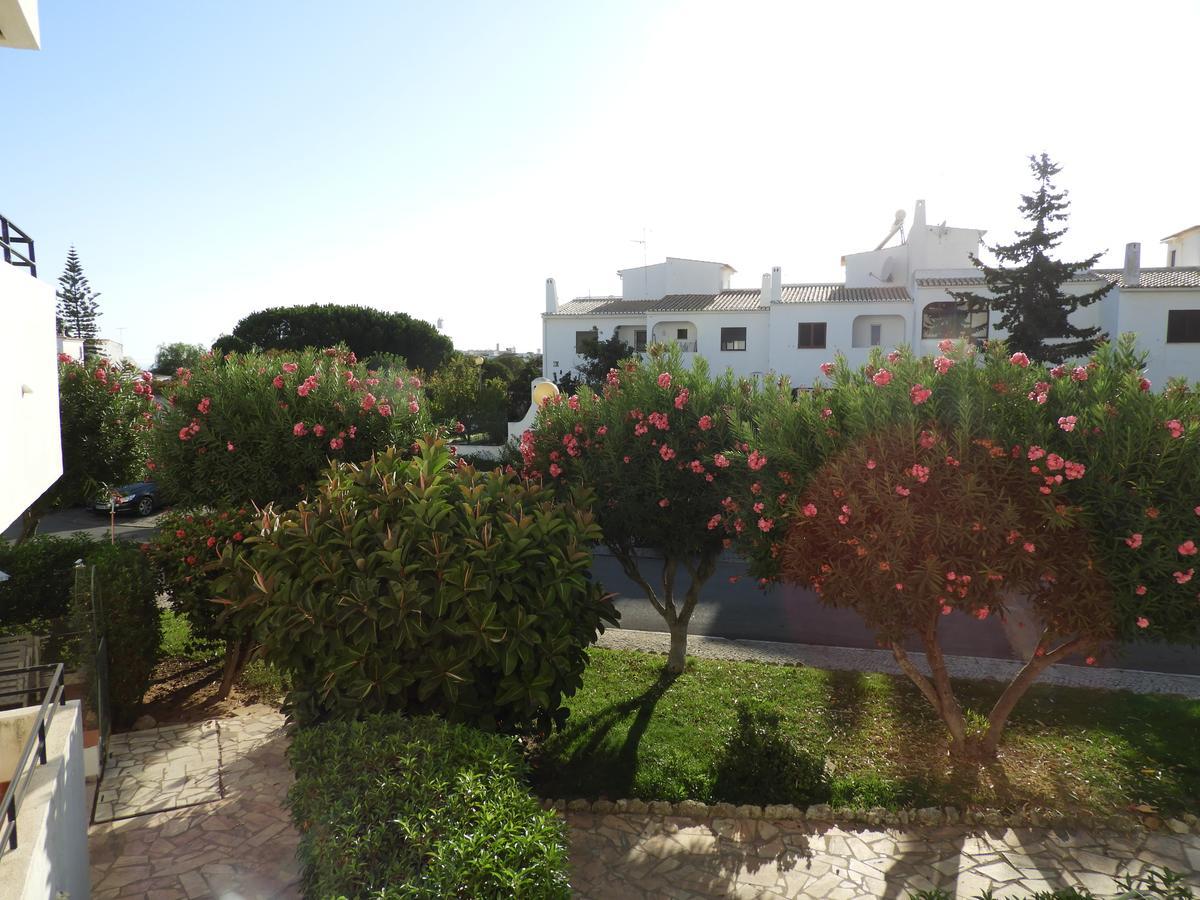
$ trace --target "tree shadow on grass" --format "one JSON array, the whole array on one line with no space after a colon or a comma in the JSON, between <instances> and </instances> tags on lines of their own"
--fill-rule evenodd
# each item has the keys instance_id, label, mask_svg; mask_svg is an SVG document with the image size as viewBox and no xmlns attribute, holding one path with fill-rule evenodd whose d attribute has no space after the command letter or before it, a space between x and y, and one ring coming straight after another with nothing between
<instances>
[{"instance_id":1,"label":"tree shadow on grass","mask_svg":"<svg viewBox=\"0 0 1200 900\"><path fill-rule=\"evenodd\" d=\"M560 763L535 772L534 779L543 793L553 796L591 796L606 795L613 799L629 797L638 770L638 749L658 703L679 676L665 671L639 695L611 705L587 717L568 719L567 726L552 740L572 748L570 757ZM613 748L609 740L610 734L631 716L632 720L619 747Z\"/></svg>"}]
</instances>

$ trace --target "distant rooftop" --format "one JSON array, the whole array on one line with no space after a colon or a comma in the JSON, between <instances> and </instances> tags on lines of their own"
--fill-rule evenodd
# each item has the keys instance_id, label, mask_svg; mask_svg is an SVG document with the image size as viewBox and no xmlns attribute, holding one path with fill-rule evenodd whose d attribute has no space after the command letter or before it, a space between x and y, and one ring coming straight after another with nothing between
<instances>
[{"instance_id":1,"label":"distant rooftop","mask_svg":"<svg viewBox=\"0 0 1200 900\"><path fill-rule=\"evenodd\" d=\"M560 307L556 315L621 315L669 312L750 311L759 309L760 289L726 290L716 294L676 294L650 300L626 300L620 297L577 298ZM781 285L781 303L795 303L910 301L911 297L904 287L847 288L838 282L837 283Z\"/></svg>"},{"instance_id":2,"label":"distant rooftop","mask_svg":"<svg viewBox=\"0 0 1200 900\"><path fill-rule=\"evenodd\" d=\"M1172 239L1189 233L1193 231L1200 230L1200 225L1195 225L1175 233L1167 236L1160 241L1165 242Z\"/></svg>"}]
</instances>

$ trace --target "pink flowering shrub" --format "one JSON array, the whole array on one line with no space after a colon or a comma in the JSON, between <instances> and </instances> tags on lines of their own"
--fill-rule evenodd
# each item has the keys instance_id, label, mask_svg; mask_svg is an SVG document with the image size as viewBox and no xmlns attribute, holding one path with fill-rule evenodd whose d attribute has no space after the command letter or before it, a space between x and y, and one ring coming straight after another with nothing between
<instances>
[{"instance_id":1,"label":"pink flowering shrub","mask_svg":"<svg viewBox=\"0 0 1200 900\"><path fill-rule=\"evenodd\" d=\"M404 371L372 372L342 349L205 356L194 370L181 369L164 390L166 404L154 430L151 456L156 478L177 504L186 507L219 507L272 502L290 504L301 498L331 460L363 461L376 451L394 444L407 448L427 427L421 388L415 377Z\"/></svg>"},{"instance_id":2,"label":"pink flowering shrub","mask_svg":"<svg viewBox=\"0 0 1200 900\"><path fill-rule=\"evenodd\" d=\"M1047 492L1043 465L1030 466L1024 446L1013 449L965 434L899 426L879 430L856 441L821 467L797 498L800 514L789 517L775 546L779 573L785 580L812 586L826 605L854 609L892 650L901 667L930 701L950 730L952 752L963 757L993 757L1012 707L1042 669L1072 653L1090 653L1114 631L1109 587L1074 507L1066 502L1064 484L1052 479ZM1005 614L1006 603L1015 595L1027 598L1044 628L1037 653L997 702L983 733L971 733L953 693L937 637L941 617L958 611L979 619ZM921 642L932 673L927 677L909 661L902 642L914 638Z\"/></svg>"},{"instance_id":3,"label":"pink flowering shrub","mask_svg":"<svg viewBox=\"0 0 1200 900\"><path fill-rule=\"evenodd\" d=\"M60 424L64 474L23 514L21 541L32 535L42 515L50 509L94 501L108 489L142 479L146 472L147 442L154 409L152 375L127 365L114 364L103 358L90 358L83 364L64 354L58 359Z\"/></svg>"},{"instance_id":4,"label":"pink flowering shrub","mask_svg":"<svg viewBox=\"0 0 1200 900\"><path fill-rule=\"evenodd\" d=\"M582 484L596 494L596 514L605 542L628 575L641 586L667 623L673 639L667 669L681 672L686 658L687 626L700 593L729 539L715 523L736 483L726 451L737 446L741 469L765 466L768 460L737 438L741 423L751 415L766 393L727 374L711 379L703 359L686 369L676 349L653 348L644 363L631 362L611 373L599 395L583 387L571 401L560 397L546 404L520 443L524 474L553 486L563 496ZM661 559L642 555L651 550ZM743 524L756 529L754 519Z\"/></svg>"}]
</instances>

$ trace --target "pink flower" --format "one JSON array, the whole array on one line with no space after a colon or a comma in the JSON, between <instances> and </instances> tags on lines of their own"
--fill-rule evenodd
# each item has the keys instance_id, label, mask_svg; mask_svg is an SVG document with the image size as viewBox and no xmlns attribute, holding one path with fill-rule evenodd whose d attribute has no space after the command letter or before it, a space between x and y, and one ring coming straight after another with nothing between
<instances>
[{"instance_id":1,"label":"pink flower","mask_svg":"<svg viewBox=\"0 0 1200 900\"><path fill-rule=\"evenodd\" d=\"M989 610L986 606L974 612L974 616L981 621L987 619L989 614Z\"/></svg>"},{"instance_id":2,"label":"pink flower","mask_svg":"<svg viewBox=\"0 0 1200 900\"><path fill-rule=\"evenodd\" d=\"M1066 461L1065 466L1066 479L1071 480L1076 480L1083 477L1086 471L1086 467L1082 464L1071 461Z\"/></svg>"},{"instance_id":3,"label":"pink flower","mask_svg":"<svg viewBox=\"0 0 1200 900\"><path fill-rule=\"evenodd\" d=\"M197 405L197 410L203 414L207 414L211 407L211 401L209 397L204 397Z\"/></svg>"},{"instance_id":4,"label":"pink flower","mask_svg":"<svg viewBox=\"0 0 1200 900\"><path fill-rule=\"evenodd\" d=\"M1149 621L1146 617L1142 616L1136 619L1136 623L1137 627L1144 629L1148 627Z\"/></svg>"},{"instance_id":5,"label":"pink flower","mask_svg":"<svg viewBox=\"0 0 1200 900\"><path fill-rule=\"evenodd\" d=\"M1027 454L1027 458L1031 461L1035 461L1044 458L1046 455L1046 451L1038 446L1034 445L1031 445Z\"/></svg>"},{"instance_id":6,"label":"pink flower","mask_svg":"<svg viewBox=\"0 0 1200 900\"><path fill-rule=\"evenodd\" d=\"M821 419L827 419L832 416L833 412L831 408L824 408L821 413Z\"/></svg>"},{"instance_id":7,"label":"pink flower","mask_svg":"<svg viewBox=\"0 0 1200 900\"><path fill-rule=\"evenodd\" d=\"M921 384L917 383L909 391L910 401L915 405L922 404L928 400L931 395L932 391L926 388Z\"/></svg>"},{"instance_id":8,"label":"pink flower","mask_svg":"<svg viewBox=\"0 0 1200 900\"><path fill-rule=\"evenodd\" d=\"M235 452L235 446L233 442L227 442L227 452Z\"/></svg>"},{"instance_id":9,"label":"pink flower","mask_svg":"<svg viewBox=\"0 0 1200 900\"><path fill-rule=\"evenodd\" d=\"M919 464L915 464L908 470L908 474L920 483L926 483L929 477L930 469Z\"/></svg>"},{"instance_id":10,"label":"pink flower","mask_svg":"<svg viewBox=\"0 0 1200 900\"><path fill-rule=\"evenodd\" d=\"M1075 416L1067 416L1058 418L1058 426L1065 432L1070 432L1074 430L1076 425L1077 420Z\"/></svg>"},{"instance_id":11,"label":"pink flower","mask_svg":"<svg viewBox=\"0 0 1200 900\"><path fill-rule=\"evenodd\" d=\"M659 454L663 461L669 461L676 456L676 452L666 444L663 444L659 449Z\"/></svg>"},{"instance_id":12,"label":"pink flower","mask_svg":"<svg viewBox=\"0 0 1200 900\"><path fill-rule=\"evenodd\" d=\"M1178 584L1182 585L1189 582L1192 578L1194 574L1194 568L1190 568L1185 572L1177 571L1172 574Z\"/></svg>"},{"instance_id":13,"label":"pink flower","mask_svg":"<svg viewBox=\"0 0 1200 900\"><path fill-rule=\"evenodd\" d=\"M943 616L948 615L952 612L952 608L948 605L944 604L941 607L941 613Z\"/></svg>"},{"instance_id":14,"label":"pink flower","mask_svg":"<svg viewBox=\"0 0 1200 900\"><path fill-rule=\"evenodd\" d=\"M664 431L669 429L669 421L668 417L665 413L653 412L647 416L647 421L658 429Z\"/></svg>"},{"instance_id":15,"label":"pink flower","mask_svg":"<svg viewBox=\"0 0 1200 900\"><path fill-rule=\"evenodd\" d=\"M886 357L889 363L895 363L901 358L901 354L899 350L893 350L888 353Z\"/></svg>"},{"instance_id":16,"label":"pink flower","mask_svg":"<svg viewBox=\"0 0 1200 900\"><path fill-rule=\"evenodd\" d=\"M597 437L602 437L607 434L608 430L606 425L602 425L597 428L596 433Z\"/></svg>"},{"instance_id":17,"label":"pink flower","mask_svg":"<svg viewBox=\"0 0 1200 900\"><path fill-rule=\"evenodd\" d=\"M751 452L747 460L749 468L753 471L761 470L768 462L768 458L757 450Z\"/></svg>"},{"instance_id":18,"label":"pink flower","mask_svg":"<svg viewBox=\"0 0 1200 900\"><path fill-rule=\"evenodd\" d=\"M1135 590L1135 594L1139 596L1144 596L1147 592L1147 587L1144 585L1138 585Z\"/></svg>"},{"instance_id":19,"label":"pink flower","mask_svg":"<svg viewBox=\"0 0 1200 900\"><path fill-rule=\"evenodd\" d=\"M906 487L902 485L895 485L895 493L902 497L907 497L911 494L911 490Z\"/></svg>"},{"instance_id":20,"label":"pink flower","mask_svg":"<svg viewBox=\"0 0 1200 900\"><path fill-rule=\"evenodd\" d=\"M1031 554L1036 551L1036 545L1031 542L1024 542L1023 547L1024 551Z\"/></svg>"},{"instance_id":21,"label":"pink flower","mask_svg":"<svg viewBox=\"0 0 1200 900\"><path fill-rule=\"evenodd\" d=\"M181 441L185 441L190 439L191 433L189 427L185 426L179 430L178 436Z\"/></svg>"},{"instance_id":22,"label":"pink flower","mask_svg":"<svg viewBox=\"0 0 1200 900\"><path fill-rule=\"evenodd\" d=\"M693 460L689 465L689 467L694 474L703 474L705 470L703 464L698 460Z\"/></svg>"},{"instance_id":23,"label":"pink flower","mask_svg":"<svg viewBox=\"0 0 1200 900\"><path fill-rule=\"evenodd\" d=\"M835 364L828 362L821 364L819 368L824 376L829 377L835 371Z\"/></svg>"},{"instance_id":24,"label":"pink flower","mask_svg":"<svg viewBox=\"0 0 1200 900\"><path fill-rule=\"evenodd\" d=\"M1063 365L1054 366L1050 371L1050 375L1054 378L1062 378L1066 372L1066 367Z\"/></svg>"},{"instance_id":25,"label":"pink flower","mask_svg":"<svg viewBox=\"0 0 1200 900\"><path fill-rule=\"evenodd\" d=\"M560 476L563 470L557 463L551 463L549 467L549 471L552 477L556 478Z\"/></svg>"},{"instance_id":26,"label":"pink flower","mask_svg":"<svg viewBox=\"0 0 1200 900\"><path fill-rule=\"evenodd\" d=\"M936 444L936 437L930 432L923 430L919 436L919 444L924 449L930 449Z\"/></svg>"},{"instance_id":27,"label":"pink flower","mask_svg":"<svg viewBox=\"0 0 1200 900\"><path fill-rule=\"evenodd\" d=\"M1132 549L1138 549L1142 546L1143 540L1143 535L1140 533L1135 533L1124 539L1126 544Z\"/></svg>"},{"instance_id":28,"label":"pink flower","mask_svg":"<svg viewBox=\"0 0 1200 900\"><path fill-rule=\"evenodd\" d=\"M301 421L294 424L293 429L293 434L296 436L303 436L307 434L308 430L304 422Z\"/></svg>"},{"instance_id":29,"label":"pink flower","mask_svg":"<svg viewBox=\"0 0 1200 900\"><path fill-rule=\"evenodd\" d=\"M810 518L815 517L818 512L817 508L814 504L810 502L803 507L802 512L805 517Z\"/></svg>"},{"instance_id":30,"label":"pink flower","mask_svg":"<svg viewBox=\"0 0 1200 900\"><path fill-rule=\"evenodd\" d=\"M664 372L657 377L657 383L660 388L665 389L669 389L671 385L672 381L670 373Z\"/></svg>"},{"instance_id":31,"label":"pink flower","mask_svg":"<svg viewBox=\"0 0 1200 900\"><path fill-rule=\"evenodd\" d=\"M1024 368L1028 367L1030 365L1030 361L1027 355L1023 352L1017 351L1010 356L1010 364Z\"/></svg>"},{"instance_id":32,"label":"pink flower","mask_svg":"<svg viewBox=\"0 0 1200 900\"><path fill-rule=\"evenodd\" d=\"M422 382L420 378L415 376L412 376L409 381L410 387L415 390L420 389L422 385Z\"/></svg>"},{"instance_id":33,"label":"pink flower","mask_svg":"<svg viewBox=\"0 0 1200 900\"><path fill-rule=\"evenodd\" d=\"M330 449L335 450L341 449L343 447L344 443L343 439L339 437L335 437L329 441L329 445Z\"/></svg>"},{"instance_id":34,"label":"pink flower","mask_svg":"<svg viewBox=\"0 0 1200 900\"><path fill-rule=\"evenodd\" d=\"M379 415L383 417L391 417L393 410L390 404L382 403L376 408ZM410 412L416 412L413 408L415 402L410 402L409 406Z\"/></svg>"},{"instance_id":35,"label":"pink flower","mask_svg":"<svg viewBox=\"0 0 1200 900\"><path fill-rule=\"evenodd\" d=\"M721 514L716 514L709 519L707 525L708 530L714 530L720 525L722 518Z\"/></svg>"},{"instance_id":36,"label":"pink flower","mask_svg":"<svg viewBox=\"0 0 1200 900\"><path fill-rule=\"evenodd\" d=\"M1096 663L1096 658L1093 656L1089 656L1085 658L1085 664L1089 666L1094 666Z\"/></svg>"},{"instance_id":37,"label":"pink flower","mask_svg":"<svg viewBox=\"0 0 1200 900\"><path fill-rule=\"evenodd\" d=\"M895 590L900 591L904 591L904 584L900 582L896 582L894 586Z\"/></svg>"},{"instance_id":38,"label":"pink flower","mask_svg":"<svg viewBox=\"0 0 1200 900\"><path fill-rule=\"evenodd\" d=\"M877 465L876 461L872 458L871 458L866 461L866 468L869 470L873 470Z\"/></svg>"},{"instance_id":39,"label":"pink flower","mask_svg":"<svg viewBox=\"0 0 1200 900\"><path fill-rule=\"evenodd\" d=\"M315 436L319 437L323 437L326 431L326 427L321 424L315 424L312 430Z\"/></svg>"},{"instance_id":40,"label":"pink flower","mask_svg":"<svg viewBox=\"0 0 1200 900\"><path fill-rule=\"evenodd\" d=\"M685 388L675 397L674 405L676 409L683 409L689 400L690 394L689 389Z\"/></svg>"},{"instance_id":41,"label":"pink flower","mask_svg":"<svg viewBox=\"0 0 1200 900\"><path fill-rule=\"evenodd\" d=\"M723 454L719 453L714 456L713 464L720 468L725 468L730 465L729 460Z\"/></svg>"},{"instance_id":42,"label":"pink flower","mask_svg":"<svg viewBox=\"0 0 1200 900\"><path fill-rule=\"evenodd\" d=\"M298 369L298 364L289 362L282 364L281 368L283 372L290 373L295 373Z\"/></svg>"},{"instance_id":43,"label":"pink flower","mask_svg":"<svg viewBox=\"0 0 1200 900\"><path fill-rule=\"evenodd\" d=\"M619 370L611 367L606 376L606 383L614 387L619 386L619 379L620 375Z\"/></svg>"},{"instance_id":44,"label":"pink flower","mask_svg":"<svg viewBox=\"0 0 1200 900\"><path fill-rule=\"evenodd\" d=\"M1046 458L1046 462L1047 468L1051 471L1058 471L1063 469L1065 462L1062 457L1054 453L1050 453Z\"/></svg>"},{"instance_id":45,"label":"pink flower","mask_svg":"<svg viewBox=\"0 0 1200 900\"><path fill-rule=\"evenodd\" d=\"M631 456L626 455L623 457L623 461L625 464L629 464L631 460Z\"/></svg>"},{"instance_id":46,"label":"pink flower","mask_svg":"<svg viewBox=\"0 0 1200 900\"><path fill-rule=\"evenodd\" d=\"M580 402L578 396L573 395L567 400L568 407L572 410L579 410L580 406Z\"/></svg>"},{"instance_id":47,"label":"pink flower","mask_svg":"<svg viewBox=\"0 0 1200 900\"><path fill-rule=\"evenodd\" d=\"M1182 437L1183 433L1183 428L1181 422L1177 419L1173 419L1166 422L1165 426L1170 433L1173 439L1178 439Z\"/></svg>"},{"instance_id":48,"label":"pink flower","mask_svg":"<svg viewBox=\"0 0 1200 900\"><path fill-rule=\"evenodd\" d=\"M1200 505L1199 505L1194 508L1194 511L1195 515L1200 516Z\"/></svg>"},{"instance_id":49,"label":"pink flower","mask_svg":"<svg viewBox=\"0 0 1200 900\"><path fill-rule=\"evenodd\" d=\"M774 524L774 520L770 518L760 517L757 524L760 531L765 533L771 531Z\"/></svg>"},{"instance_id":50,"label":"pink flower","mask_svg":"<svg viewBox=\"0 0 1200 900\"><path fill-rule=\"evenodd\" d=\"M945 375L954 364L953 360L944 356L940 356L934 359L933 364L935 369L939 375Z\"/></svg>"},{"instance_id":51,"label":"pink flower","mask_svg":"<svg viewBox=\"0 0 1200 900\"><path fill-rule=\"evenodd\" d=\"M938 350L942 353L948 353L954 348L954 342L950 339L943 339L938 344Z\"/></svg>"},{"instance_id":52,"label":"pink flower","mask_svg":"<svg viewBox=\"0 0 1200 900\"><path fill-rule=\"evenodd\" d=\"M670 504L669 499L664 497L658 501L658 505L662 508L667 508Z\"/></svg>"},{"instance_id":53,"label":"pink flower","mask_svg":"<svg viewBox=\"0 0 1200 900\"><path fill-rule=\"evenodd\" d=\"M1078 366L1073 369L1071 376L1072 380L1079 382L1088 380L1088 371L1086 367L1082 366Z\"/></svg>"},{"instance_id":54,"label":"pink flower","mask_svg":"<svg viewBox=\"0 0 1200 900\"><path fill-rule=\"evenodd\" d=\"M1193 540L1190 539L1179 545L1177 549L1180 555L1191 556L1195 555L1197 552L1197 546Z\"/></svg>"},{"instance_id":55,"label":"pink flower","mask_svg":"<svg viewBox=\"0 0 1200 900\"><path fill-rule=\"evenodd\" d=\"M889 384L894 376L886 369L881 369L872 376L872 381L878 386L885 386Z\"/></svg>"},{"instance_id":56,"label":"pink flower","mask_svg":"<svg viewBox=\"0 0 1200 900\"><path fill-rule=\"evenodd\" d=\"M272 381L273 386L277 389L281 389L285 386L284 381L281 375L276 375Z\"/></svg>"},{"instance_id":57,"label":"pink flower","mask_svg":"<svg viewBox=\"0 0 1200 900\"><path fill-rule=\"evenodd\" d=\"M698 420L698 427L703 431L707 431L713 427L713 422L711 416L705 415Z\"/></svg>"},{"instance_id":58,"label":"pink flower","mask_svg":"<svg viewBox=\"0 0 1200 900\"><path fill-rule=\"evenodd\" d=\"M377 400L375 396L369 392L365 394L360 403L360 408L364 411L369 411L376 406Z\"/></svg>"},{"instance_id":59,"label":"pink flower","mask_svg":"<svg viewBox=\"0 0 1200 900\"><path fill-rule=\"evenodd\" d=\"M1153 383L1148 379L1142 376L1139 380L1139 386L1140 390L1144 392L1149 391Z\"/></svg>"}]
</instances>

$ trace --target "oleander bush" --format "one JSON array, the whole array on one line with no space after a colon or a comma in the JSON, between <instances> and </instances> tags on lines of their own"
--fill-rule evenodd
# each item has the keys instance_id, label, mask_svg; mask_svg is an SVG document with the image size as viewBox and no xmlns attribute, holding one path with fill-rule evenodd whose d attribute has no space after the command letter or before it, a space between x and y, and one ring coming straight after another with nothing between
<instances>
[{"instance_id":1,"label":"oleander bush","mask_svg":"<svg viewBox=\"0 0 1200 900\"><path fill-rule=\"evenodd\" d=\"M234 565L234 546L224 550L231 569L223 590L236 602L237 615L261 642L264 655L292 684L286 706L302 722L394 711L429 712L489 730L547 729L566 719L562 701L580 686L587 648L616 616L609 599L590 577L590 544L599 537L586 491L561 499L548 489L504 470L480 471L454 458L442 439L420 440L413 458L388 449L363 464L335 464L313 498L288 511L270 514L262 535L247 538L248 552Z\"/></svg>"},{"instance_id":2,"label":"oleander bush","mask_svg":"<svg viewBox=\"0 0 1200 900\"><path fill-rule=\"evenodd\" d=\"M409 718L386 713L355 722L328 723L298 731L288 753L296 778L287 800L301 837L299 851L306 897L439 898L570 898L564 823L551 811L543 810L526 786L524 761L513 739L430 717Z\"/></svg>"}]
</instances>

